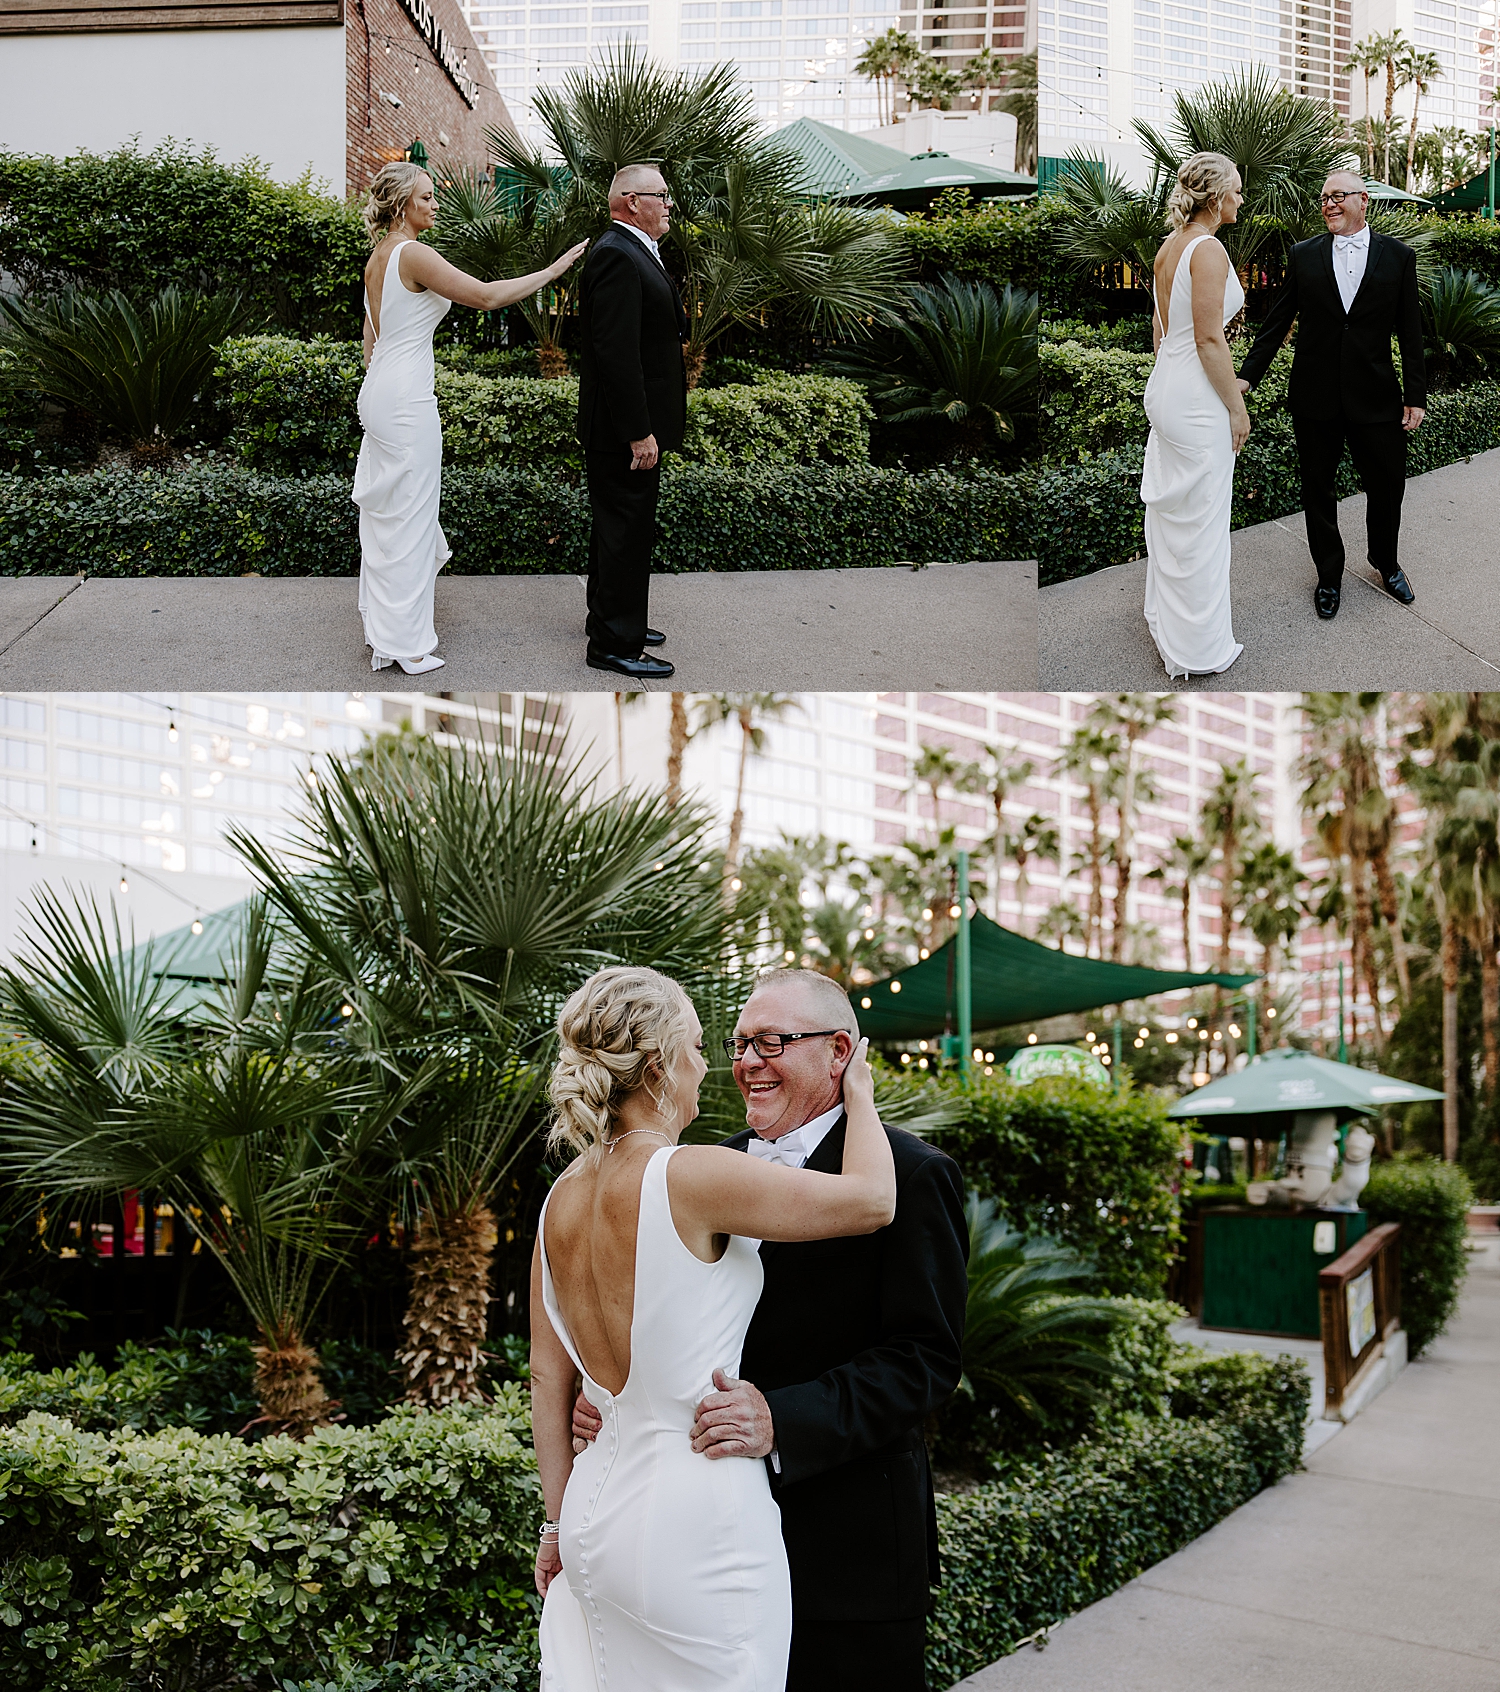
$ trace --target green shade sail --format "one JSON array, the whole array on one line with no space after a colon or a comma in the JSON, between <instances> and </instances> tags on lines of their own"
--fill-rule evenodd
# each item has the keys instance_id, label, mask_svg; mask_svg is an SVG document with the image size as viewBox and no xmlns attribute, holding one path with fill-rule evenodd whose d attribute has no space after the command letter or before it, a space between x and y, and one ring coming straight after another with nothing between
<instances>
[{"instance_id":1,"label":"green shade sail","mask_svg":"<svg viewBox=\"0 0 1500 1692\"><path fill-rule=\"evenodd\" d=\"M1404 202L1422 206L1429 206L1433 204L1432 200L1411 193L1373 178L1366 178L1365 187L1372 202Z\"/></svg>"},{"instance_id":2,"label":"green shade sail","mask_svg":"<svg viewBox=\"0 0 1500 1692\"><path fill-rule=\"evenodd\" d=\"M1241 1072L1222 1077L1179 1100L1168 1110L1172 1117L1210 1119L1328 1110L1376 1110L1390 1105L1442 1100L1443 1094L1413 1083L1292 1049L1278 1049L1251 1060Z\"/></svg>"},{"instance_id":3,"label":"green shade sail","mask_svg":"<svg viewBox=\"0 0 1500 1692\"><path fill-rule=\"evenodd\" d=\"M898 149L803 117L773 134L772 143L796 156L802 167L802 192L811 197L883 204L902 209L924 206L947 186L965 186L977 197L1032 194L1036 189L1035 178L939 153L910 157Z\"/></svg>"},{"instance_id":4,"label":"green shade sail","mask_svg":"<svg viewBox=\"0 0 1500 1692\"><path fill-rule=\"evenodd\" d=\"M239 950L249 902L248 898L197 919L202 924L202 934L193 934L191 924L160 934L127 950L127 958L150 946L154 976L166 987L177 989L168 1002L172 1013L187 1017L215 996L221 987L233 979L232 963Z\"/></svg>"},{"instance_id":5,"label":"green shade sail","mask_svg":"<svg viewBox=\"0 0 1500 1692\"><path fill-rule=\"evenodd\" d=\"M1432 208L1441 212L1464 211L1479 211L1490 205L1490 172L1487 160L1483 169L1467 181L1436 196L1431 202ZM1500 169L1497 169L1496 180L1500 184Z\"/></svg>"},{"instance_id":6,"label":"green shade sail","mask_svg":"<svg viewBox=\"0 0 1500 1692\"><path fill-rule=\"evenodd\" d=\"M1238 987L1258 979L1255 975L1205 974L1165 971L1077 957L1022 937L976 912L970 920L972 963L972 1026L987 1029L1140 999L1171 990L1206 985ZM949 969L956 943L952 937L926 959L879 982L850 990L862 1032L875 1041L930 1037L957 1025L956 967Z\"/></svg>"}]
</instances>

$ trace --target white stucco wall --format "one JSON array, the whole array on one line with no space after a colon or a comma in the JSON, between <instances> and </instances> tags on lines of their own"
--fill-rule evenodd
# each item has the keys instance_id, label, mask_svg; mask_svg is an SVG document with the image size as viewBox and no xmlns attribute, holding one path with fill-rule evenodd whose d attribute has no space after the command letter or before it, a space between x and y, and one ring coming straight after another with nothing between
<instances>
[{"instance_id":1,"label":"white stucco wall","mask_svg":"<svg viewBox=\"0 0 1500 1692\"><path fill-rule=\"evenodd\" d=\"M291 28L145 31L0 37L0 148L61 156L78 151L111 152L138 134L145 150L166 138L214 148L222 162L233 163L252 155L262 160L277 181L295 181L307 169L340 194L345 180L345 44L342 26L306 26Z\"/></svg>"}]
</instances>

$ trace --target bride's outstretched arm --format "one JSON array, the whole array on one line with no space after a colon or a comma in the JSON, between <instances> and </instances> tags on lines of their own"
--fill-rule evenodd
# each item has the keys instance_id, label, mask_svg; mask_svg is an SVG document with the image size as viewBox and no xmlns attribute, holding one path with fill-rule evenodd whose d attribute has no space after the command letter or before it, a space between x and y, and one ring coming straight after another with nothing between
<instances>
[{"instance_id":1,"label":"bride's outstretched arm","mask_svg":"<svg viewBox=\"0 0 1500 1692\"><path fill-rule=\"evenodd\" d=\"M527 297L565 274L585 251L588 242L578 243L548 268L520 277L485 282L455 267L432 248L414 240L397 255L402 280L414 282L458 304L484 310L497 310Z\"/></svg>"},{"instance_id":2,"label":"bride's outstretched arm","mask_svg":"<svg viewBox=\"0 0 1500 1692\"><path fill-rule=\"evenodd\" d=\"M836 1175L775 1165L724 1147L683 1146L673 1158L668 1177L674 1218L685 1240L690 1230L701 1235L732 1234L779 1241L822 1239L871 1233L889 1224L895 1212L896 1184L890 1143L874 1105L873 1079L867 1061L868 1040L859 1041L842 1075L843 1101L847 1116L842 1171Z\"/></svg>"},{"instance_id":3,"label":"bride's outstretched arm","mask_svg":"<svg viewBox=\"0 0 1500 1692\"><path fill-rule=\"evenodd\" d=\"M530 1364L533 1438L547 1521L557 1523L573 1459L570 1420L577 1375L572 1361L555 1332L542 1298L540 1241L534 1251L531 1281L531 1333ZM539 1545L535 1582L542 1595L561 1567L556 1538L548 1536Z\"/></svg>"}]
</instances>

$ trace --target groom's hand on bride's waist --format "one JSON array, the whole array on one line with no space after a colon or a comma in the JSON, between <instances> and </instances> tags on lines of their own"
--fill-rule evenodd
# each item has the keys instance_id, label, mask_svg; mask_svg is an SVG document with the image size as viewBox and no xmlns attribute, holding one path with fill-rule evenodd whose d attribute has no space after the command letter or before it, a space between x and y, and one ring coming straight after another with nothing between
<instances>
[{"instance_id":1,"label":"groom's hand on bride's waist","mask_svg":"<svg viewBox=\"0 0 1500 1692\"><path fill-rule=\"evenodd\" d=\"M576 1398L572 1418L573 1448L575 1455L581 1454L596 1437L602 1426L602 1415L580 1390Z\"/></svg>"},{"instance_id":2,"label":"groom's hand on bride's waist","mask_svg":"<svg viewBox=\"0 0 1500 1692\"><path fill-rule=\"evenodd\" d=\"M772 1454L775 1448L775 1436L770 1409L764 1397L752 1383L730 1377L722 1370L715 1370L713 1378L716 1391L705 1396L695 1410L695 1420L690 1431L693 1450L710 1458L730 1457L763 1458Z\"/></svg>"}]
</instances>

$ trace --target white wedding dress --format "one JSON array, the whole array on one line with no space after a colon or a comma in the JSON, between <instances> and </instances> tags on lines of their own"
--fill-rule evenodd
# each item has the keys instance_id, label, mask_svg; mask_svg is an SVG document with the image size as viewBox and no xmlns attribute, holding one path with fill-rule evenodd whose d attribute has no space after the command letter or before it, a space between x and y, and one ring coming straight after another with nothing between
<instances>
[{"instance_id":1,"label":"white wedding dress","mask_svg":"<svg viewBox=\"0 0 1500 1692\"><path fill-rule=\"evenodd\" d=\"M628 1380L614 1395L588 1377L558 1306L545 1243L546 1205L539 1226L544 1307L583 1380L585 1393L604 1419L599 1436L574 1462L561 1509L560 1549L563 1571L548 1590L541 1619L542 1692L784 1692L791 1628L790 1582L780 1523L763 1460L709 1459L692 1451L689 1433L696 1405L712 1387L715 1367L737 1375L745 1334L763 1286L757 1241L733 1235L718 1263L704 1263L685 1247L671 1218L666 1175L675 1147L662 1147L647 1162L640 1197Z\"/></svg>"},{"instance_id":2,"label":"white wedding dress","mask_svg":"<svg viewBox=\"0 0 1500 1692\"><path fill-rule=\"evenodd\" d=\"M1146 510L1147 569L1144 617L1170 677L1227 671L1244 649L1233 635L1230 593L1230 514L1235 463L1228 412L1204 370L1194 339L1189 260L1199 241L1215 238L1205 233L1186 244L1180 255L1169 293L1167 324L1145 392L1145 408L1151 427L1146 449L1141 494ZM1224 323L1228 323L1244 305L1244 291L1231 266L1225 288Z\"/></svg>"},{"instance_id":3,"label":"white wedding dress","mask_svg":"<svg viewBox=\"0 0 1500 1692\"><path fill-rule=\"evenodd\" d=\"M386 668L396 659L416 660L432 653L438 643L433 618L435 576L452 554L439 523L442 435L434 391L433 332L452 302L430 290L414 294L403 285L398 274L399 251L408 242L398 241L388 256L381 289L379 332L358 398L358 414L364 432L356 467L352 497L360 511L361 570L358 602L374 669Z\"/></svg>"}]
</instances>

